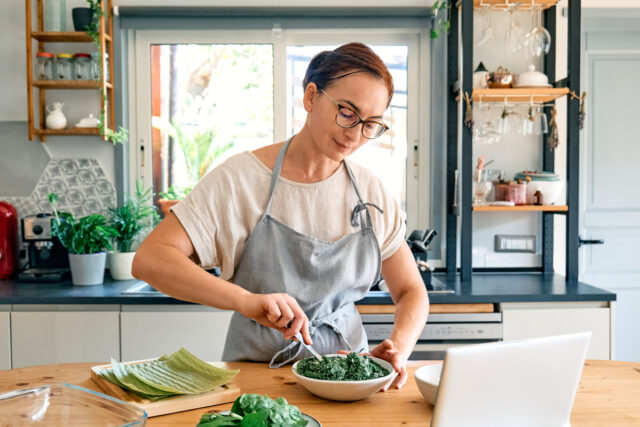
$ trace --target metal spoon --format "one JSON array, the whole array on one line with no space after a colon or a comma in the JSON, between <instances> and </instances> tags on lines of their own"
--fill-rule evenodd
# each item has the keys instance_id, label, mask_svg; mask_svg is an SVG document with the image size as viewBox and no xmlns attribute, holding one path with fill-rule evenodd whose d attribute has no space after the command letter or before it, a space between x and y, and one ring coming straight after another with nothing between
<instances>
[{"instance_id":1,"label":"metal spoon","mask_svg":"<svg viewBox=\"0 0 640 427\"><path fill-rule=\"evenodd\" d=\"M304 340L300 332L299 332L294 335L294 336L305 348L309 350L312 354L318 361L322 361L322 357L311 345L307 345L304 341Z\"/></svg>"}]
</instances>

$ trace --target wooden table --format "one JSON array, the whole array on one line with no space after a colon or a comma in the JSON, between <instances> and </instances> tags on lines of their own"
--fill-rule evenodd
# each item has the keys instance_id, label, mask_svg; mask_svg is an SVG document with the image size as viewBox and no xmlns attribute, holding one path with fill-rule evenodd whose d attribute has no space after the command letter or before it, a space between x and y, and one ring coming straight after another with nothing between
<instances>
[{"instance_id":1,"label":"wooden table","mask_svg":"<svg viewBox=\"0 0 640 427\"><path fill-rule=\"evenodd\" d=\"M425 402L413 379L413 373L418 366L437 362L427 361L411 361L409 365L410 377L404 388L376 394L363 401L347 403L332 402L315 397L298 384L289 367L270 369L263 363L227 363L228 368L242 370L235 380L244 393L266 394L273 398L282 396L305 412L319 420L323 426L340 426L405 425L426 426L431 417L432 407ZM582 375L571 418L572 427L581 426L640 426L640 363L607 361L587 361ZM100 391L90 378L90 367L105 362L50 365L28 368L0 371L0 393L19 388L27 388L54 382L65 382ZM193 410L149 419L148 426L195 426L207 408ZM218 410L230 409L231 403L214 407Z\"/></svg>"}]
</instances>

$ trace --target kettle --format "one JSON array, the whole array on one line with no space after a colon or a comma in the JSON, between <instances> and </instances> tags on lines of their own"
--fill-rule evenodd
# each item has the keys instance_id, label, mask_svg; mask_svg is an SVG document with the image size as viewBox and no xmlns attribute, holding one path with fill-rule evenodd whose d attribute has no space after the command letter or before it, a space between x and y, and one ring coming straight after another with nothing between
<instances>
[{"instance_id":1,"label":"kettle","mask_svg":"<svg viewBox=\"0 0 640 427\"><path fill-rule=\"evenodd\" d=\"M17 262L17 248L18 243L17 236L18 216L16 208L4 201L0 201L0 280L9 279L15 270Z\"/></svg>"},{"instance_id":2,"label":"kettle","mask_svg":"<svg viewBox=\"0 0 640 427\"><path fill-rule=\"evenodd\" d=\"M46 129L64 129L67 124L67 120L65 116L62 111L63 103L59 102L56 102L47 106L48 113L46 117Z\"/></svg>"}]
</instances>

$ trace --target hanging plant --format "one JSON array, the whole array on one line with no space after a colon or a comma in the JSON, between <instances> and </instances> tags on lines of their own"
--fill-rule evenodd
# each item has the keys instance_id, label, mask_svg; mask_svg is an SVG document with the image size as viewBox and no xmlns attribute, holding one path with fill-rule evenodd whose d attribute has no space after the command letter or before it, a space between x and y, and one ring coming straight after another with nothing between
<instances>
[{"instance_id":1,"label":"hanging plant","mask_svg":"<svg viewBox=\"0 0 640 427\"><path fill-rule=\"evenodd\" d=\"M435 39L439 37L441 32L449 33L450 28L451 24L449 16L449 12L450 7L449 0L436 0L430 9L433 23L433 27L431 31L431 39Z\"/></svg>"},{"instance_id":2,"label":"hanging plant","mask_svg":"<svg viewBox=\"0 0 640 427\"><path fill-rule=\"evenodd\" d=\"M101 47L99 30L101 17L105 15L102 5L102 0L86 0L92 12L92 19L90 25L86 27L86 32L92 39L94 45L98 53L97 58L98 64L101 64L97 67L99 74L98 81L102 81L104 72L104 64ZM108 105L108 98L104 87L100 84L99 91L102 101L102 109L100 113L98 125L100 135L106 140L111 142L115 145L124 143L128 138L128 131L121 126L116 132L105 125L106 112Z\"/></svg>"}]
</instances>

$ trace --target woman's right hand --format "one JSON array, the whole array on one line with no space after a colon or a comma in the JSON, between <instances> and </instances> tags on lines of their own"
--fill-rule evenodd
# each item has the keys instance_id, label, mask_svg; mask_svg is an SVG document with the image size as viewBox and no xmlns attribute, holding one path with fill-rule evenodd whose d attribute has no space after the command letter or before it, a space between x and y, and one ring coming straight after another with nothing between
<instances>
[{"instance_id":1,"label":"woman's right hand","mask_svg":"<svg viewBox=\"0 0 640 427\"><path fill-rule=\"evenodd\" d=\"M306 315L293 297L285 293L259 294L249 293L241 297L239 313L244 316L252 319L264 326L279 330L283 335L285 340L291 339L296 333L300 332L306 344L311 345L312 343L308 327L309 322Z\"/></svg>"}]
</instances>

